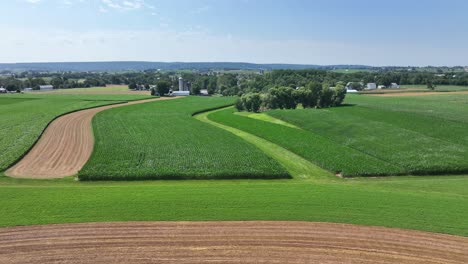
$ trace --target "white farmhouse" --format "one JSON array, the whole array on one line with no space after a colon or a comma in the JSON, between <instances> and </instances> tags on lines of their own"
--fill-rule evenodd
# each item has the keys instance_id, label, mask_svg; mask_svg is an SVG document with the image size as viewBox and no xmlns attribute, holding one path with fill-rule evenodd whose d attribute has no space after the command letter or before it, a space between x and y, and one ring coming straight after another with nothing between
<instances>
[{"instance_id":1,"label":"white farmhouse","mask_svg":"<svg viewBox=\"0 0 468 264\"><path fill-rule=\"evenodd\" d=\"M388 88L395 89L399 89L400 87L401 86L396 83L391 83L390 87Z\"/></svg>"},{"instance_id":2,"label":"white farmhouse","mask_svg":"<svg viewBox=\"0 0 468 264\"><path fill-rule=\"evenodd\" d=\"M7 91L4 87L0 87L0 93L7 93Z\"/></svg>"}]
</instances>

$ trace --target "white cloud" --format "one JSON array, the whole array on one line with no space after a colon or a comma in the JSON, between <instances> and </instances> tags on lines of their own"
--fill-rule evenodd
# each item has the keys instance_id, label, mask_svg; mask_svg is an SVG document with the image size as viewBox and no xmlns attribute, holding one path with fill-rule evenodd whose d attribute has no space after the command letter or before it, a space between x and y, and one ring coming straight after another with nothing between
<instances>
[{"instance_id":1,"label":"white cloud","mask_svg":"<svg viewBox=\"0 0 468 264\"><path fill-rule=\"evenodd\" d=\"M36 4L42 1L40 0L27 0L25 1L32 4Z\"/></svg>"}]
</instances>

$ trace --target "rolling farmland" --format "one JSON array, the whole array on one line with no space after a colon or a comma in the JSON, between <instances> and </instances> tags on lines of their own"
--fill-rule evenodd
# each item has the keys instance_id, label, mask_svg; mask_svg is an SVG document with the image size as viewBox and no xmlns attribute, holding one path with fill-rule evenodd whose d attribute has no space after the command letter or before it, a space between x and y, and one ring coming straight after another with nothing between
<instances>
[{"instance_id":1,"label":"rolling farmland","mask_svg":"<svg viewBox=\"0 0 468 264\"><path fill-rule=\"evenodd\" d=\"M264 148L243 139L243 135L225 131L190 115L200 110L218 107L232 103L232 98L207 98L191 97L170 101L163 101L112 109L99 113L93 121L96 140L95 153L82 172L85 177L97 175L89 180L128 180L156 178L171 179L192 178L198 166L210 169L207 174L198 174L196 179L221 179L215 173L228 171L245 172L244 176L253 172L270 173L263 179L226 180L118 182L75 181L72 177L45 181L4 177L0 172L1 209L0 226L95 222L138 221L241 221L250 220L327 222L392 227L468 236L467 216L468 208L468 178L464 176L443 175L428 177L397 177L341 179L332 175L335 166L348 166L356 173L369 171L399 174L405 174L400 167L368 155L329 137L333 129L327 130L326 137L309 126L316 123L322 129L329 129L324 122L311 122L307 118L316 114L299 115L313 110L296 110L299 118L284 111L255 114L232 114L233 109L224 109L204 114L211 120L220 120L261 139L265 139L278 147L270 150L283 160L276 162ZM434 138L444 137L449 144L464 144L465 98L458 96L445 95L415 98L388 98L357 96L348 98L346 103L356 105L324 110L329 111L351 111L339 115L351 120L356 115L370 122L383 119L390 127L401 127ZM190 167L181 167L194 161L173 159L193 152L201 162ZM44 99L24 98L17 102L6 100L2 107L12 109L18 103ZM95 232L95 226L115 226L116 224L90 224L91 232ZM310 169L316 164L325 167L332 172ZM163 174L144 174L150 171L157 171L163 166ZM35 235L34 227L25 227L25 232ZM158 167L149 167L150 161L161 161ZM291 175L293 179L272 179L272 175L277 178ZM378 230L371 227L367 232L375 235ZM356 246L351 240L345 247ZM309 161L321 158L323 163ZM21 259L31 255L15 255ZM64 226L74 230L76 225ZM134 231L138 236L147 234ZM205 137L212 142L206 145ZM44 246L44 253L51 249ZM108 243L105 237L100 243ZM403 230L402 236L410 234ZM415 243L422 240L415 237ZM177 173L178 177L168 177Z\"/></svg>"},{"instance_id":2,"label":"rolling farmland","mask_svg":"<svg viewBox=\"0 0 468 264\"><path fill-rule=\"evenodd\" d=\"M286 178L290 177L283 167L254 147L229 133L198 121L190 116L195 112L232 104L235 98L209 98L194 97L175 100L131 106L109 110L98 114L93 121L96 142L95 149L89 161L79 173L79 179L84 180L132 180L165 179L215 179L238 178Z\"/></svg>"},{"instance_id":3,"label":"rolling farmland","mask_svg":"<svg viewBox=\"0 0 468 264\"><path fill-rule=\"evenodd\" d=\"M371 98L363 96L350 96L347 101L351 106L327 109L285 110L278 110L267 112L272 116L301 128L300 130L268 122L259 122L254 119L232 114L233 109L221 111L208 115L212 120L244 130L267 139L280 145L332 172L339 172L344 176L368 176L413 174L417 175L434 174L462 174L468 172L468 144L466 134L468 130L466 101L468 96L441 95L436 97L398 98Z\"/></svg>"},{"instance_id":4,"label":"rolling farmland","mask_svg":"<svg viewBox=\"0 0 468 264\"><path fill-rule=\"evenodd\" d=\"M118 100L96 100L73 98L53 98L30 96L14 95L2 96L0 98L0 133L3 137L0 137L0 171L4 171L27 151L37 139L49 122L57 116L68 112L81 109L122 102Z\"/></svg>"}]
</instances>

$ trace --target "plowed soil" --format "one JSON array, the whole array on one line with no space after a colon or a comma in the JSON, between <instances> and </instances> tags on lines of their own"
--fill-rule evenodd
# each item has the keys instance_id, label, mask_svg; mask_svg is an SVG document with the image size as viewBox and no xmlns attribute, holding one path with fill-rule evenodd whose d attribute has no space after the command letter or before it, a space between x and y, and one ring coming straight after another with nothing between
<instances>
[{"instance_id":1,"label":"plowed soil","mask_svg":"<svg viewBox=\"0 0 468 264\"><path fill-rule=\"evenodd\" d=\"M108 109L136 104L151 102L161 100L173 99L174 97L169 98L163 97L162 98L134 101L122 104L110 105L79 111L62 116L53 121L46 129L37 143L25 157L5 172L6 176L21 178L36 178L40 179L53 178L59 178L74 175L81 169L88 160L93 150L94 140L91 120L97 113Z\"/></svg>"},{"instance_id":2,"label":"plowed soil","mask_svg":"<svg viewBox=\"0 0 468 264\"><path fill-rule=\"evenodd\" d=\"M129 222L127 223L95 223L4 228L0 229L0 263L188 263L411 263L468 263L468 238L446 235L387 228L325 223L292 222Z\"/></svg>"}]
</instances>

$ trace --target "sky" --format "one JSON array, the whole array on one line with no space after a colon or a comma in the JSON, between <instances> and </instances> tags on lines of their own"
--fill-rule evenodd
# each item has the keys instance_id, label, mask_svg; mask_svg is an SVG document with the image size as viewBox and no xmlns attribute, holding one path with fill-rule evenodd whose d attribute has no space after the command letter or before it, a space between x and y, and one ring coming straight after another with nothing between
<instances>
[{"instance_id":1,"label":"sky","mask_svg":"<svg viewBox=\"0 0 468 264\"><path fill-rule=\"evenodd\" d=\"M224 62L281 63L329 65L336 64L353 64L379 66L447 66L468 65L468 1L463 0L299 0L10 0L0 2L0 63L25 62L106 61Z\"/></svg>"}]
</instances>

